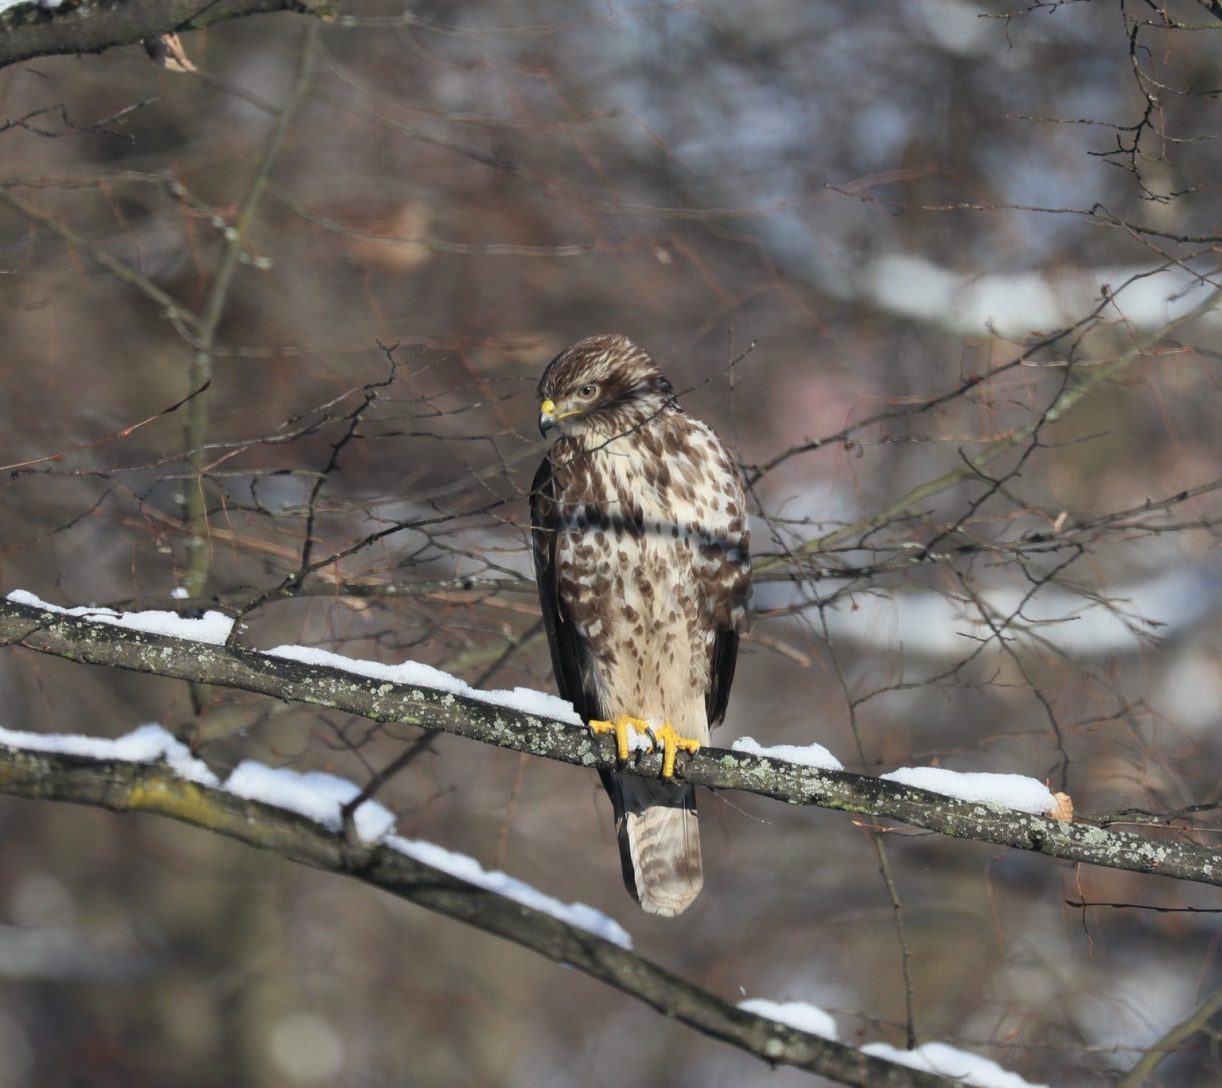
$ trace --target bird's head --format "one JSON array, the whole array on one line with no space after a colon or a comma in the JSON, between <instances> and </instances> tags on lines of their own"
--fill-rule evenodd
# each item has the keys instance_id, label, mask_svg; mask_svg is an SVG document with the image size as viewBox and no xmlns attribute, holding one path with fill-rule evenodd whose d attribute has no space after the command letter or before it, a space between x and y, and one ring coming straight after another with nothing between
<instances>
[{"instance_id":1,"label":"bird's head","mask_svg":"<svg viewBox=\"0 0 1222 1088\"><path fill-rule=\"evenodd\" d=\"M644 425L674 404L672 387L648 354L622 335L598 335L578 341L555 357L545 370L537 389L541 403L539 422L541 432L545 435L554 428L564 435L611 438Z\"/></svg>"}]
</instances>

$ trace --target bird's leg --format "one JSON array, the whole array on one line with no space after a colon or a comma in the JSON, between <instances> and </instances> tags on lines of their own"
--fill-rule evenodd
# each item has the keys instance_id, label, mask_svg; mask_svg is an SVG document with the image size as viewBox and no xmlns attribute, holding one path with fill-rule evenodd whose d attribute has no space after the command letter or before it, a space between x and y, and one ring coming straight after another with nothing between
<instances>
[{"instance_id":1,"label":"bird's leg","mask_svg":"<svg viewBox=\"0 0 1222 1088\"><path fill-rule=\"evenodd\" d=\"M663 749L663 763L661 773L661 777L665 779L673 777L677 752L681 750L693 755L699 751L701 745L698 740L681 736L669 723L665 723L660 729L652 732L655 743L661 741Z\"/></svg>"},{"instance_id":2,"label":"bird's leg","mask_svg":"<svg viewBox=\"0 0 1222 1088\"><path fill-rule=\"evenodd\" d=\"M652 733L647 721L627 715L620 715L611 721L592 720L588 723L591 730L595 735L610 733L615 734L617 760L622 763L627 761L629 753L629 732L634 731L639 734L646 735Z\"/></svg>"}]
</instances>

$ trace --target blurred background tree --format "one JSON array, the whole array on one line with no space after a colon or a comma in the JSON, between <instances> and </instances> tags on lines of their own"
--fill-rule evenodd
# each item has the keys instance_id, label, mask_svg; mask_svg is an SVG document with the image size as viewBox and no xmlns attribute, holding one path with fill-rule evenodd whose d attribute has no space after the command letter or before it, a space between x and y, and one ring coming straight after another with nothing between
<instances>
[{"instance_id":1,"label":"blurred background tree","mask_svg":"<svg viewBox=\"0 0 1222 1088\"><path fill-rule=\"evenodd\" d=\"M252 646L303 643L384 661L422 659L482 686L551 688L526 549L526 490L540 455L533 384L556 351L591 332L625 332L657 357L689 406L738 450L753 501L758 613L722 737L828 746L855 769L878 774L904 762L1028 774L1071 792L1079 808L1208 838L1218 801L1221 709L1218 400L1219 14L1211 4L743 3L425 5L347 0L330 23L283 15L239 19L181 36L182 56L131 45L84 57L34 57L0 70L0 326L5 347L0 542L2 583L62 604L229 609ZM702 796L707 888L680 923L643 917L622 894L607 811L591 774L444 736L12 651L0 658L10 728L115 735L160 720L221 769L245 757L364 779L409 750L407 765L380 791L402 828L619 917L643 952L720 994L808 999L836 1012L843 1039L946 1039L1048 1084L1108 1084L1219 987L1211 890L912 833L734 795ZM351 885L174 825L4 799L0 908L17 948L40 926L74 942L66 958L0 952L2 1085L565 1084L786 1085L811 1078L767 1069L526 952ZM1211 1086L1222 1072L1210 1035L1178 1040L1150 1083Z\"/></svg>"}]
</instances>

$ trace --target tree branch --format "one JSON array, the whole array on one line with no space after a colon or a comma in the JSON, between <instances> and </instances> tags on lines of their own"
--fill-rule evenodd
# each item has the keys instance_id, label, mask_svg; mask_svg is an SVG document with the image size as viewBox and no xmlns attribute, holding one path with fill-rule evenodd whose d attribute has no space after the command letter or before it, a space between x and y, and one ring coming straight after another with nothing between
<instances>
[{"instance_id":1,"label":"tree branch","mask_svg":"<svg viewBox=\"0 0 1222 1088\"><path fill-rule=\"evenodd\" d=\"M567 723L452 692L362 676L344 669L301 663L240 646L229 647L145 633L4 600L0 605L0 645L15 645L65 659L256 692L276 698L351 712L374 721L405 723L555 760L590 767L615 768L613 741ZM1081 822L1067 823L998 806L961 801L927 791L857 774L819 770L808 766L706 747L690 758L678 776L697 785L752 793L793 804L811 805L889 819L954 837L978 840L1068 860L1222 886L1222 852L1195 843L1118 831ZM650 778L660 774L661 755L644 752L621 770Z\"/></svg>"},{"instance_id":2,"label":"tree branch","mask_svg":"<svg viewBox=\"0 0 1222 1088\"><path fill-rule=\"evenodd\" d=\"M31 0L0 12L0 68L33 57L61 54L99 53L111 47L133 44L169 33L200 29L230 18L282 11L289 11L324 17L333 14L336 0L125 0L114 0L108 3L74 3L48 8Z\"/></svg>"},{"instance_id":3,"label":"tree branch","mask_svg":"<svg viewBox=\"0 0 1222 1088\"><path fill-rule=\"evenodd\" d=\"M556 962L569 965L649 1005L665 1015L774 1064L790 1065L847 1085L875 1088L956 1088L957 1080L903 1067L735 1007L636 954L602 938L408 856L389 845L357 844L300 815L178 777L163 764L142 764L0 746L0 791L29 799L62 801L126 812L150 813L209 830L323 871L347 875L423 907L514 942Z\"/></svg>"}]
</instances>

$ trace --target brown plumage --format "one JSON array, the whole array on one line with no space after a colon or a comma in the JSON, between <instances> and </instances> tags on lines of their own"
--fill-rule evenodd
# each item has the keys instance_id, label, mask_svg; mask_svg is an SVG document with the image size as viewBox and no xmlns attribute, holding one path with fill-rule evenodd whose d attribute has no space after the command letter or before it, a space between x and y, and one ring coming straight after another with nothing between
<instances>
[{"instance_id":1,"label":"brown plumage","mask_svg":"<svg viewBox=\"0 0 1222 1088\"><path fill-rule=\"evenodd\" d=\"M623 336L595 336L576 343L552 360L540 381L541 428L561 431L531 486L531 513L537 582L558 688L587 722L625 715L672 726L682 735L707 744L710 730L724 718L741 633L746 626L750 579L747 521L741 481L735 463L710 428L687 415L674 399L672 387L646 353ZM702 869L693 786L606 772L602 781L613 801L625 885L648 912L673 916L687 908L702 886Z\"/></svg>"}]
</instances>

